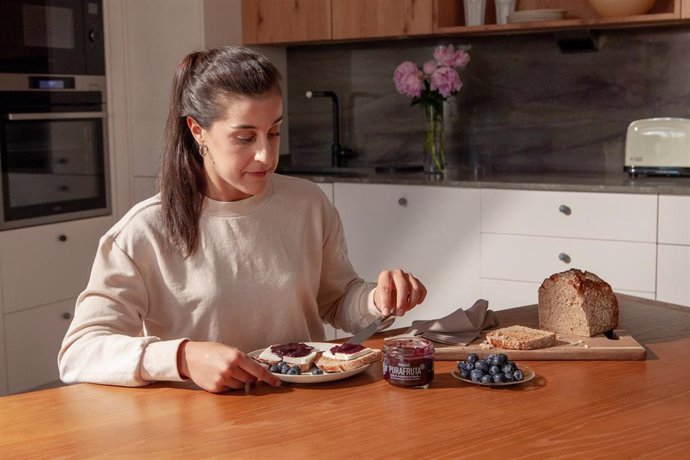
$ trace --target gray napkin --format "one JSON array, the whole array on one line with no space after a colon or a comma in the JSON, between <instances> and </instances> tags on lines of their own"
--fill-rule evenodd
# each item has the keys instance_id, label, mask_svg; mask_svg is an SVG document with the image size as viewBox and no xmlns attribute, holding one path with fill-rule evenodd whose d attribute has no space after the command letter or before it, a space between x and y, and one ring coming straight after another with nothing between
<instances>
[{"instance_id":1,"label":"gray napkin","mask_svg":"<svg viewBox=\"0 0 690 460\"><path fill-rule=\"evenodd\" d=\"M432 341L457 345L467 346L479 336L482 330L498 326L498 319L495 313L488 309L488 301L479 298L467 311L460 308L454 312L440 319L413 321L411 327L406 331L405 335L420 335Z\"/></svg>"}]
</instances>

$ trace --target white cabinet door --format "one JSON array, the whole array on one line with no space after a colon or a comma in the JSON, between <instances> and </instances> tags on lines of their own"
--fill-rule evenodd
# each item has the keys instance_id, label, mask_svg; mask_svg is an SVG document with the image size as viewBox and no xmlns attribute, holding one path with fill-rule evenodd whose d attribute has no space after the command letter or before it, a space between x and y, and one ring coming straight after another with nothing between
<instances>
[{"instance_id":1,"label":"white cabinet door","mask_svg":"<svg viewBox=\"0 0 690 460\"><path fill-rule=\"evenodd\" d=\"M656 245L652 243L638 243L579 239L490 234L481 234L481 277L486 278L540 283L551 274L575 268L592 272L604 279L616 290L631 290L654 293L655 289L656 261Z\"/></svg>"},{"instance_id":2,"label":"white cabinet door","mask_svg":"<svg viewBox=\"0 0 690 460\"><path fill-rule=\"evenodd\" d=\"M9 313L70 298L76 297L86 286L96 252L99 239L112 224L112 217L103 217L7 231L0 233L0 269L3 289L2 296L4 313Z\"/></svg>"},{"instance_id":3,"label":"white cabinet door","mask_svg":"<svg viewBox=\"0 0 690 460\"><path fill-rule=\"evenodd\" d=\"M362 277L375 282L381 270L400 268L413 274L426 284L428 295L424 303L396 322L396 326L410 325L412 320L440 318L460 307L469 307L479 296L479 190L473 189L419 186L334 183L334 200L343 222L351 261Z\"/></svg>"},{"instance_id":4,"label":"white cabinet door","mask_svg":"<svg viewBox=\"0 0 690 460\"><path fill-rule=\"evenodd\" d=\"M690 245L690 197L684 196L669 196L661 195L659 198L659 243L666 244Z\"/></svg>"},{"instance_id":5,"label":"white cabinet door","mask_svg":"<svg viewBox=\"0 0 690 460\"><path fill-rule=\"evenodd\" d=\"M482 189L481 194L481 232L486 233L584 238L625 241L656 242L657 199L655 195L536 191Z\"/></svg>"},{"instance_id":6,"label":"white cabinet door","mask_svg":"<svg viewBox=\"0 0 690 460\"><path fill-rule=\"evenodd\" d=\"M657 293L656 300L683 305L690 305L690 246L677 246L660 244L658 247L658 266Z\"/></svg>"},{"instance_id":7,"label":"white cabinet door","mask_svg":"<svg viewBox=\"0 0 690 460\"><path fill-rule=\"evenodd\" d=\"M134 176L156 177L159 169L159 154L161 147L161 139L168 110L172 79L178 63L184 55L195 50L203 49L203 9L201 0L128 0L125 4L126 78L128 85L126 97L128 102L128 140L132 162Z\"/></svg>"},{"instance_id":8,"label":"white cabinet door","mask_svg":"<svg viewBox=\"0 0 690 460\"><path fill-rule=\"evenodd\" d=\"M7 367L6 362L4 328L5 330L4 321L4 315L0 314L0 396L7 394Z\"/></svg>"},{"instance_id":9,"label":"white cabinet door","mask_svg":"<svg viewBox=\"0 0 690 460\"><path fill-rule=\"evenodd\" d=\"M5 327L7 348L8 392L13 393L24 391L59 379L57 365L57 355L66 332L69 326L74 309L75 299L70 299L65 301L23 311L5 315Z\"/></svg>"}]
</instances>

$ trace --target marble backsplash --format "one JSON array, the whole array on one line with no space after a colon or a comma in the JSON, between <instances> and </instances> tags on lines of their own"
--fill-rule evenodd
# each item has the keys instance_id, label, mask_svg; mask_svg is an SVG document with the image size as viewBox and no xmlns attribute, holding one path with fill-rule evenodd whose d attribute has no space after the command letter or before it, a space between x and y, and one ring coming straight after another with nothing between
<instances>
[{"instance_id":1,"label":"marble backsplash","mask_svg":"<svg viewBox=\"0 0 690 460\"><path fill-rule=\"evenodd\" d=\"M460 93L446 102L446 142L449 167L478 167L485 171L611 173L623 171L625 135L628 124L635 119L663 116L690 118L690 27L601 31L598 37L599 51L563 54L552 33L499 36L459 37L291 47L287 48L287 67L290 152L294 163L309 165L329 165L332 139L332 105L328 98L305 98L306 90L333 90L340 96L340 144L357 153L349 162L349 166L410 165L421 164L424 116L422 107L410 107L410 98L397 93L392 80L393 69L402 61L426 62L437 44L470 45L471 62L461 75L464 85Z\"/></svg>"}]
</instances>

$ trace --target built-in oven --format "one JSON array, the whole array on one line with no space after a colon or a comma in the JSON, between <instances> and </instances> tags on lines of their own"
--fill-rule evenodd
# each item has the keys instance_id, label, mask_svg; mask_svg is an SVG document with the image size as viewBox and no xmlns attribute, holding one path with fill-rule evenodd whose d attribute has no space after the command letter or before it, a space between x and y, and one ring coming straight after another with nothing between
<instances>
[{"instance_id":1,"label":"built-in oven","mask_svg":"<svg viewBox=\"0 0 690 460\"><path fill-rule=\"evenodd\" d=\"M0 136L0 155L1 181L0 230L110 214L111 209L107 141L107 125L105 91L105 76L17 76L13 78L0 74Z\"/></svg>"},{"instance_id":2,"label":"built-in oven","mask_svg":"<svg viewBox=\"0 0 690 460\"><path fill-rule=\"evenodd\" d=\"M88 75L105 75L102 0L0 0L0 73L43 74Z\"/></svg>"}]
</instances>

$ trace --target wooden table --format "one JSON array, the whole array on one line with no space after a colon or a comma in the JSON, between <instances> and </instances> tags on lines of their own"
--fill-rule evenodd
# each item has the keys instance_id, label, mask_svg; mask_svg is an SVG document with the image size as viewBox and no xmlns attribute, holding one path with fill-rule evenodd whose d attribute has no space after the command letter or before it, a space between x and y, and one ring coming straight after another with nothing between
<instances>
[{"instance_id":1,"label":"wooden table","mask_svg":"<svg viewBox=\"0 0 690 460\"><path fill-rule=\"evenodd\" d=\"M126 457L167 458L175 456L241 458L507 458L601 457L616 458L650 457L688 458L690 447L690 309L621 295L621 325L648 348L647 361L542 361L524 362L536 371L537 377L527 384L501 389L483 388L456 380L449 373L456 363L436 361L436 378L429 389L406 389L395 387L382 380L380 364L349 380L313 385L287 385L279 390L260 383L247 394L239 391L216 396L193 388L171 384L157 384L144 388L123 388L83 384L0 398L0 458ZM535 306L510 311L511 317L534 314ZM382 338L376 337L368 345L380 346Z\"/></svg>"}]
</instances>

